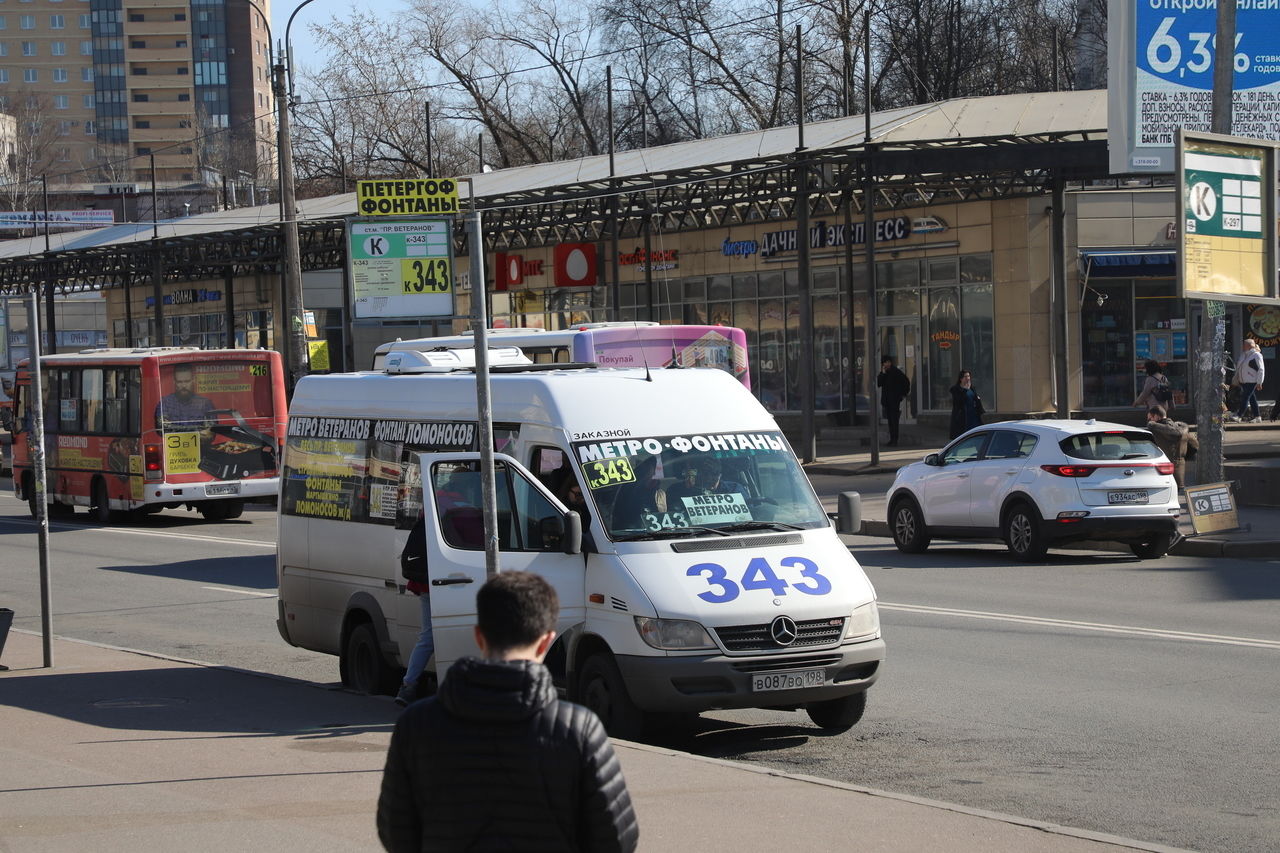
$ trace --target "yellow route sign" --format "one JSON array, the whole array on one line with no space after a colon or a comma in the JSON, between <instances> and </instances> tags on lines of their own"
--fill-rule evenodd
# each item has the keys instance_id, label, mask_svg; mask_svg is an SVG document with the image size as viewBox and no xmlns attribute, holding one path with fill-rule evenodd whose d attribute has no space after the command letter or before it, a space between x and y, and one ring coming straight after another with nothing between
<instances>
[{"instance_id":1,"label":"yellow route sign","mask_svg":"<svg viewBox=\"0 0 1280 853\"><path fill-rule=\"evenodd\" d=\"M446 215L459 213L458 184L452 179L396 179L362 180L357 182L357 211L359 215L367 216Z\"/></svg>"}]
</instances>

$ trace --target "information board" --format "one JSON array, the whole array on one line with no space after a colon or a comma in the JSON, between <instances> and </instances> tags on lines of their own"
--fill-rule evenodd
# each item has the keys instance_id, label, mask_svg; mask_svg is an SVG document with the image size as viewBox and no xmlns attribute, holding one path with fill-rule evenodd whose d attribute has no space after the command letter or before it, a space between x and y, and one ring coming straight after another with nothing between
<instances>
[{"instance_id":1,"label":"information board","mask_svg":"<svg viewBox=\"0 0 1280 853\"><path fill-rule=\"evenodd\" d=\"M1110 0L1108 11L1109 144L1111 173L1119 174L1142 172L1172 173L1177 130L1207 132L1212 129L1212 101L1217 19L1216 3L1199 0ZM1273 3L1242 0L1237 5L1236 30L1232 54L1234 72L1232 134L1280 141L1280 12Z\"/></svg>"},{"instance_id":2,"label":"information board","mask_svg":"<svg viewBox=\"0 0 1280 853\"><path fill-rule=\"evenodd\" d=\"M1185 490L1193 528L1199 534L1234 530L1239 527L1238 515L1230 485L1227 481L1196 486L1188 486Z\"/></svg>"},{"instance_id":3,"label":"information board","mask_svg":"<svg viewBox=\"0 0 1280 853\"><path fill-rule=\"evenodd\" d=\"M417 221L348 222L348 253L353 299L353 316L358 319L381 318L447 317L454 315L454 291L452 253L452 222L447 219L425 219Z\"/></svg>"},{"instance_id":4,"label":"information board","mask_svg":"<svg viewBox=\"0 0 1280 853\"><path fill-rule=\"evenodd\" d=\"M1181 193L1180 282L1183 297L1213 300L1264 302L1276 299L1277 280L1274 262L1275 226L1274 210L1275 186L1274 147L1267 143L1211 134L1192 134L1178 130L1178 184Z\"/></svg>"}]
</instances>

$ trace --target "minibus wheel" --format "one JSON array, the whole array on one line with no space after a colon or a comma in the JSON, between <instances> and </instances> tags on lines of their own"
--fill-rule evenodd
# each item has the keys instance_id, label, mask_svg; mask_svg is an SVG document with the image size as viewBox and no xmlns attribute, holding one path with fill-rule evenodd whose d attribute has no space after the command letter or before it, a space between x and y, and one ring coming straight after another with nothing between
<instances>
[{"instance_id":1,"label":"minibus wheel","mask_svg":"<svg viewBox=\"0 0 1280 853\"><path fill-rule=\"evenodd\" d=\"M805 709L812 721L822 729L836 733L847 731L859 722L863 715L866 705L866 691L835 699L807 703Z\"/></svg>"},{"instance_id":2,"label":"minibus wheel","mask_svg":"<svg viewBox=\"0 0 1280 853\"><path fill-rule=\"evenodd\" d=\"M32 518L36 518L38 514L34 484L34 476L29 471L23 475L23 492L27 499L30 513Z\"/></svg>"},{"instance_id":3,"label":"minibus wheel","mask_svg":"<svg viewBox=\"0 0 1280 853\"><path fill-rule=\"evenodd\" d=\"M599 717L609 735L616 738L634 740L641 736L644 726L644 714L631 700L620 672L613 658L608 653L597 653L588 658L582 668L579 680L580 701Z\"/></svg>"},{"instance_id":4,"label":"minibus wheel","mask_svg":"<svg viewBox=\"0 0 1280 853\"><path fill-rule=\"evenodd\" d=\"M382 654L374 628L369 622L363 622L353 626L347 638L340 661L340 669L344 684L353 691L369 695L392 694L397 674L386 662Z\"/></svg>"}]
</instances>

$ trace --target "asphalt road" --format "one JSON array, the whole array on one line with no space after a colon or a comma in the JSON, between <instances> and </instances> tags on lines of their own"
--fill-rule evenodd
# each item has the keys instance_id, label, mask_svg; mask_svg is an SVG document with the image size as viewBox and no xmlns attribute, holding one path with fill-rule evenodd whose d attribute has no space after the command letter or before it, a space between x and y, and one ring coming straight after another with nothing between
<instances>
[{"instance_id":1,"label":"asphalt road","mask_svg":"<svg viewBox=\"0 0 1280 853\"><path fill-rule=\"evenodd\" d=\"M822 737L802 713L757 711L718 713L673 726L651 738L662 745L1207 852L1275 850L1280 833L1280 790L1275 781L1280 759L1280 622L1274 615L1280 592L1280 561L1169 559L1141 562L1116 554L1060 551L1038 566L1015 565L1000 545L936 545L923 555L901 556L886 539L848 539L879 592L889 657L862 724L845 736ZM238 522L208 524L195 514L168 510L143 525L101 529L79 521L52 526L54 627L57 634L330 683L337 680L336 659L287 647L275 632L273 514L255 506ZM39 630L34 529L21 504L4 491L0 506L0 603L16 610L18 627ZM850 486L870 493L881 478L818 478L814 482L825 496Z\"/></svg>"}]
</instances>

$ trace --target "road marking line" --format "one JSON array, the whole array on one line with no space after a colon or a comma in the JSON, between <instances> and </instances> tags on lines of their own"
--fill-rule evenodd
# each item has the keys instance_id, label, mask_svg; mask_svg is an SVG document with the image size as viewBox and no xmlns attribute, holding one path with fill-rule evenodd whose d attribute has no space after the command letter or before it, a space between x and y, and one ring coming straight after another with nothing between
<instances>
[{"instance_id":1,"label":"road marking line","mask_svg":"<svg viewBox=\"0 0 1280 853\"><path fill-rule=\"evenodd\" d=\"M1280 650L1280 640L1228 636L1118 625L979 611L964 610L917 605L879 602L880 609L903 612L1009 622L1021 624L1071 628L1080 630L1143 636L1155 638Z\"/></svg>"},{"instance_id":2,"label":"road marking line","mask_svg":"<svg viewBox=\"0 0 1280 853\"><path fill-rule=\"evenodd\" d=\"M213 586L203 586L200 588L214 591L236 593L253 596L274 598L278 594L239 589Z\"/></svg>"},{"instance_id":3,"label":"road marking line","mask_svg":"<svg viewBox=\"0 0 1280 853\"><path fill-rule=\"evenodd\" d=\"M226 538L178 532L133 529L131 528L103 527L95 525L64 522L50 523L50 528L60 528L68 530L85 530L179 539L254 546L275 550L276 546L275 542ZM35 527L35 521L26 519L0 518L0 524L8 524L29 527Z\"/></svg>"}]
</instances>

